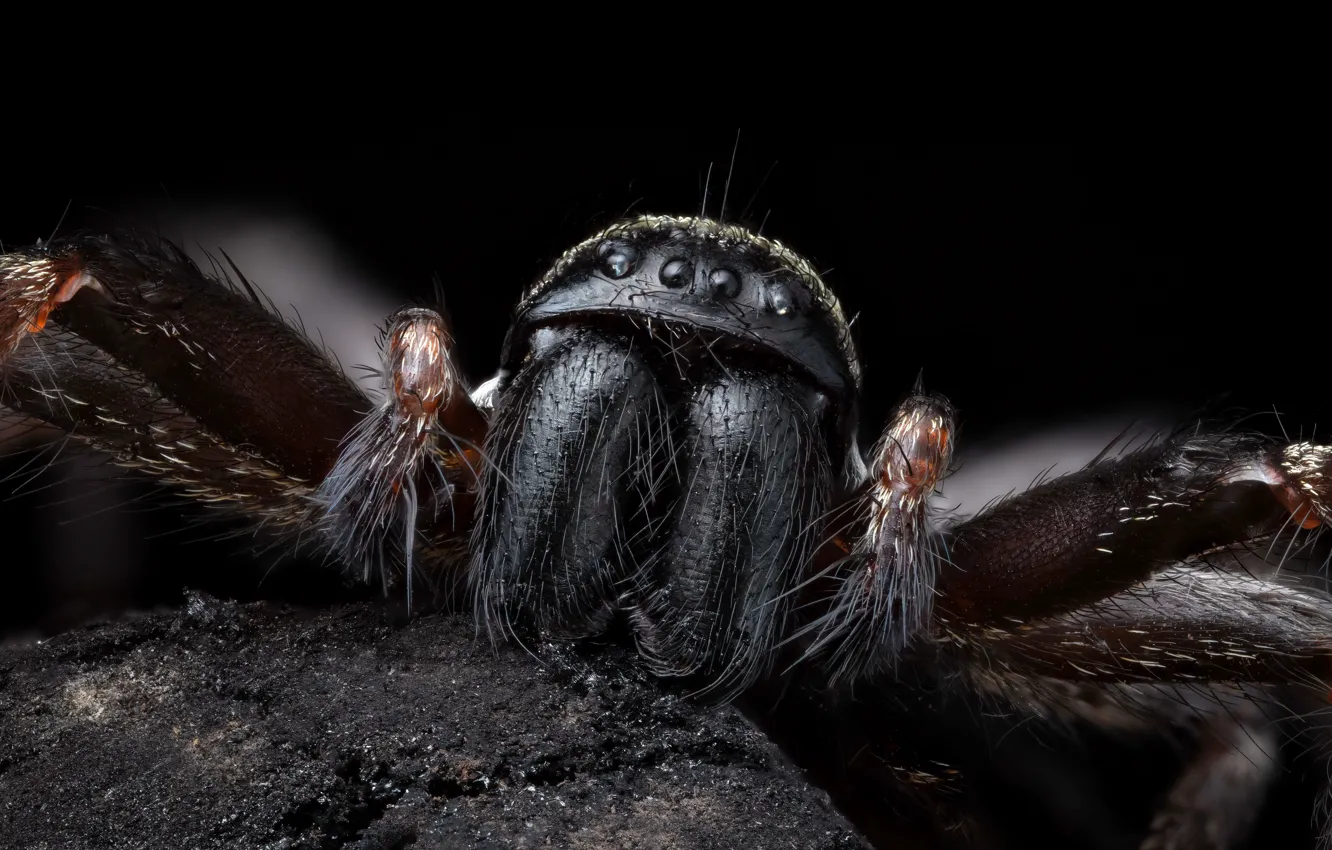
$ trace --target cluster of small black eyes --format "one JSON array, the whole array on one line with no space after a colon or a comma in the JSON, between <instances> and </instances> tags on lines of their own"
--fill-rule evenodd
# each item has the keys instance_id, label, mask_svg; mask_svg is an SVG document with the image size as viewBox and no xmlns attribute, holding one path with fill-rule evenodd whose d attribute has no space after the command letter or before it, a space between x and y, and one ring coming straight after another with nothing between
<instances>
[{"instance_id":1,"label":"cluster of small black eyes","mask_svg":"<svg viewBox=\"0 0 1332 850\"><path fill-rule=\"evenodd\" d=\"M596 255L602 272L612 279L622 279L633 272L641 258L640 250L630 243L608 239L597 246ZM672 259L663 264L659 273L660 283L669 288L682 288L694 282L694 266L691 260L682 257ZM738 296L742 288L740 276L730 269L720 268L710 271L707 287L713 297L730 299Z\"/></svg>"}]
</instances>

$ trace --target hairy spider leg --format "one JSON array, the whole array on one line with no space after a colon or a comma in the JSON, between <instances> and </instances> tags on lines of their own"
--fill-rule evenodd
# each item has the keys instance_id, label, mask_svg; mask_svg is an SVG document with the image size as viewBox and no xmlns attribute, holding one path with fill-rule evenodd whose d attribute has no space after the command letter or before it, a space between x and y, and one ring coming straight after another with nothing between
<instances>
[{"instance_id":1,"label":"hairy spider leg","mask_svg":"<svg viewBox=\"0 0 1332 850\"><path fill-rule=\"evenodd\" d=\"M328 355L280 315L236 269L206 274L177 248L164 240L124 235L74 238L0 255L0 417L46 422L111 455L116 463L162 477L203 503L237 509L264 524L343 559L337 538L326 533L324 504L313 496L339 461L345 440L376 407ZM450 533L429 534L425 559L459 563L471 516L449 519ZM460 392L443 405L447 427L476 437L479 414L457 404ZM464 449L438 447L442 467L465 468ZM427 361L402 361L398 371L412 380L427 375ZM404 397L420 397L421 386L401 386ZM403 351L418 351L415 345L398 345Z\"/></svg>"},{"instance_id":2,"label":"hairy spider leg","mask_svg":"<svg viewBox=\"0 0 1332 850\"><path fill-rule=\"evenodd\" d=\"M774 737L809 750L797 758L871 834L887 787L905 788L949 826L966 821L953 804L965 768L947 742L931 749L909 717L940 705L910 706L950 692L1048 720L1077 718L1145 733L1166 726L1198 726L1201 749L1174 787L1144 847L1187 846L1203 822L1222 832L1219 847L1241 841L1254 818L1229 809L1261 796L1274 771L1271 713L1288 686L1321 698L1332 680L1332 600L1315 588L1235 570L1236 559L1262 551L1275 538L1326 524L1332 489L1332 449L1308 443L1281 446L1249 434L1185 431L1010 497L951 529L917 532L928 514L906 495L927 496L946 463L945 427L933 443L908 414L928 408L929 399L907 398L871 456L869 479L830 521L828 542L804 587L813 616L792 641L824 669L796 668L796 682L773 694L752 715ZM934 591L909 591L937 569ZM808 744L810 716L827 729ZM899 574L881 576L885 552ZM921 623L915 631L900 631L903 621ZM1235 779L1223 788L1206 777ZM840 751L852 741L861 743L858 752ZM891 560L910 550L918 560ZM877 658L864 648L877 642Z\"/></svg>"},{"instance_id":3,"label":"hairy spider leg","mask_svg":"<svg viewBox=\"0 0 1332 850\"><path fill-rule=\"evenodd\" d=\"M1332 451L1306 442L1280 447L1252 435L1188 431L1114 460L1105 460L1004 501L954 530L939 583L934 626L919 651L975 693L1045 719L1072 717L1147 733L1162 723L1193 728L1202 719L1200 752L1176 782L1143 847L1194 846L1204 827L1217 847L1236 846L1253 823L1252 813L1234 809L1260 796L1274 773L1271 716L1287 690L1322 697L1332 682L1332 599L1315 587L1252 573L1245 564L1277 540L1327 523L1332 480Z\"/></svg>"}]
</instances>

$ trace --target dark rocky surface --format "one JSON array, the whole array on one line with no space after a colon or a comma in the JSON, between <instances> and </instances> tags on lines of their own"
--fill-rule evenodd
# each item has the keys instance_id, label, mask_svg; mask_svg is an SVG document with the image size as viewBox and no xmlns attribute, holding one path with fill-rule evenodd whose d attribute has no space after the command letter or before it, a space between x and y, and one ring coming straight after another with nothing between
<instances>
[{"instance_id":1,"label":"dark rocky surface","mask_svg":"<svg viewBox=\"0 0 1332 850\"><path fill-rule=\"evenodd\" d=\"M343 848L365 850L400 848L864 848L863 842L817 790L733 709L697 706L637 671L628 652L608 646L585 650L543 646L536 657L478 639L470 616L433 615L394 627L375 605L355 604L308 613L262 604L238 605L192 595L185 610L79 629L46 641L0 647L0 848Z\"/></svg>"}]
</instances>

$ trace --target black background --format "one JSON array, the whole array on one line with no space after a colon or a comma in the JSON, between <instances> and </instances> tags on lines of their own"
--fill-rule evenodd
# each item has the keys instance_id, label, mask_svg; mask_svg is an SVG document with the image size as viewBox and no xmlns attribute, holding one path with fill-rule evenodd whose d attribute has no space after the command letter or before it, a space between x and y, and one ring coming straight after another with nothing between
<instances>
[{"instance_id":1,"label":"black background","mask_svg":"<svg viewBox=\"0 0 1332 850\"><path fill-rule=\"evenodd\" d=\"M432 275L443 277L469 368L479 377L491 371L515 296L559 251L626 212L697 213L711 164L707 211L715 217L726 193L728 214L794 246L825 270L858 324L867 378L867 420L877 419L923 365L931 385L955 398L971 428L1020 427L1144 400L1191 407L1229 392L1234 403L1264 409L1274 404L1301 422L1328 408L1311 389L1323 367L1316 309L1325 299L1326 280L1305 262L1316 234L1312 157L1277 149L1182 147L920 147L804 140L753 130L743 133L726 192L735 130L592 139L581 131L449 132L436 147L348 149L335 158L208 159L87 161L8 176L0 240L21 245L49 235L70 203L61 230L110 227L151 204L165 230L172 210L236 202L303 212L324 227L366 268L376 270L403 300L428 295Z\"/></svg>"},{"instance_id":2,"label":"black background","mask_svg":"<svg viewBox=\"0 0 1332 850\"><path fill-rule=\"evenodd\" d=\"M468 371L479 380L493 368L514 299L559 251L627 212L698 213L710 165L706 210L748 223L810 257L840 294L855 322L865 368L865 430L871 434L923 366L928 388L947 394L961 411L964 447L1092 416L1125 419L1148 409L1179 418L1202 405L1280 412L1292 431L1328 424L1327 274L1314 249L1322 240L1313 153L1284 146L1165 145L1152 140L1104 146L912 146L834 133L799 135L788 129L744 129L728 184L736 130L550 128L501 132L462 122L446 129L412 131L426 140L410 146L349 146L332 152L270 146L252 158L244 145L204 152L175 147L124 153L89 149L75 159L35 157L6 176L0 235L5 245L28 244L53 232L154 222L169 232L171 212L234 204L301 214L328 232L359 266L374 271L400 302L430 296L432 277L442 278ZM311 569L255 567L244 542L211 543L209 529L144 539L180 527L177 510L132 505L71 521L66 497L43 491L0 503L7 541L1 569L11 590L0 605L0 633L47 633L98 612L170 603L185 583L240 597L339 590ZM92 549L118 568L54 583L46 578L55 544ZM1276 432L1275 417L1260 416L1254 426ZM367 336L382 316L365 316ZM0 459L0 475L21 461Z\"/></svg>"}]
</instances>

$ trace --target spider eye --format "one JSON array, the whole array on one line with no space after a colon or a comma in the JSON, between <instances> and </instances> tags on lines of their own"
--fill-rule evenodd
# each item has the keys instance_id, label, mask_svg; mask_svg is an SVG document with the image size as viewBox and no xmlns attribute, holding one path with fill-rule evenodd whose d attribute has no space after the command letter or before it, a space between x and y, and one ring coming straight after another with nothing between
<instances>
[{"instance_id":1,"label":"spider eye","mask_svg":"<svg viewBox=\"0 0 1332 850\"><path fill-rule=\"evenodd\" d=\"M778 316L789 316L794 310L794 302L790 292L785 286L777 286L768 291L766 300L768 309Z\"/></svg>"},{"instance_id":2,"label":"spider eye","mask_svg":"<svg viewBox=\"0 0 1332 850\"><path fill-rule=\"evenodd\" d=\"M601 269L604 274L613 279L620 279L630 274L636 267L640 259L640 252L631 244L617 240L607 240L600 243L595 251Z\"/></svg>"},{"instance_id":3,"label":"spider eye","mask_svg":"<svg viewBox=\"0 0 1332 850\"><path fill-rule=\"evenodd\" d=\"M736 273L728 269L722 268L712 271L709 277L709 287L713 298L721 298L732 299L738 296L741 290L741 280Z\"/></svg>"},{"instance_id":4,"label":"spider eye","mask_svg":"<svg viewBox=\"0 0 1332 850\"><path fill-rule=\"evenodd\" d=\"M661 283L670 288L680 288L692 283L694 275L694 271L692 263L686 259L678 258L670 260L663 265L660 272Z\"/></svg>"}]
</instances>

